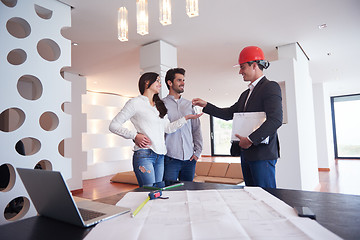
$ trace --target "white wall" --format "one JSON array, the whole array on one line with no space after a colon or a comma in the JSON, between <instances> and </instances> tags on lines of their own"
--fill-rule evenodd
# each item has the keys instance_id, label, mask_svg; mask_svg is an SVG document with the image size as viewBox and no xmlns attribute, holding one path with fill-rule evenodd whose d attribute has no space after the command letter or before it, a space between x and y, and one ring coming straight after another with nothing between
<instances>
[{"instance_id":1,"label":"white wall","mask_svg":"<svg viewBox=\"0 0 360 240\"><path fill-rule=\"evenodd\" d=\"M82 114L82 98L83 94L86 94L86 78L78 75L67 72L64 72L64 79L65 79L71 82L71 95L72 99L71 102L65 103L64 110L66 113L71 115L71 127L72 137L65 140L64 151L64 155L69 158L72 158L71 171L71 178L67 179L67 184L70 190L82 189L83 186L82 181L83 180L82 173L87 170L87 153L82 150L82 134L87 131L87 123L86 114Z\"/></svg>"},{"instance_id":2,"label":"white wall","mask_svg":"<svg viewBox=\"0 0 360 240\"><path fill-rule=\"evenodd\" d=\"M316 132L317 136L318 156L319 168L331 169L335 164L333 133L332 125L331 106L330 97L336 96L356 94L360 94L360 83L354 76L354 79L345 79L340 82L334 82L314 83L313 86L314 102L316 117Z\"/></svg>"},{"instance_id":3,"label":"white wall","mask_svg":"<svg viewBox=\"0 0 360 240\"><path fill-rule=\"evenodd\" d=\"M133 144L132 140L126 139L123 138L110 132L108 128L111 121L130 98L117 95L92 92L86 92L88 93L82 97L82 111L87 114L87 128L82 138L82 150L87 152L87 169L83 173L83 179L89 179L106 176L120 172L132 170L132 154ZM132 124L128 121L124 125L132 129Z\"/></svg>"},{"instance_id":4,"label":"white wall","mask_svg":"<svg viewBox=\"0 0 360 240\"><path fill-rule=\"evenodd\" d=\"M0 90L0 114L9 109L16 108L23 113L24 117L18 118L24 121L15 129L10 131L0 131L0 165L8 165L10 172L10 182L8 188L0 191L0 224L24 218L34 216L36 212L18 174L14 170L18 167L33 168L40 162L47 162L43 165L49 170L61 171L65 179L71 178L71 159L63 156L60 151L63 141L71 136L71 117L62 110L63 102L71 102L71 84L60 76L60 72L63 67L70 65L70 51L71 43L61 35L61 28L70 26L71 14L70 7L54 0L28 0L24 1L0 1L0 8L1 15L0 22L0 71L2 82ZM23 197L25 204L20 213L10 220L5 220L4 211L8 203L18 197ZM34 139L30 145L36 148L35 152L30 149L26 149L25 157L15 151L15 146L18 141L25 138ZM45 116L46 121L50 120L50 125L46 125L46 129L42 124L42 116ZM8 6L4 3L14 3L14 6ZM32 91L27 91L29 86Z\"/></svg>"}]
</instances>

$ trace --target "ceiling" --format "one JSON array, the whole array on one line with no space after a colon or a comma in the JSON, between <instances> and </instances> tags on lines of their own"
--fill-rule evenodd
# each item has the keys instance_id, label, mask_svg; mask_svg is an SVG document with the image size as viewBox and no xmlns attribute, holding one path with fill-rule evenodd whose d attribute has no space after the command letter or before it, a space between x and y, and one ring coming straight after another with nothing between
<instances>
[{"instance_id":1,"label":"ceiling","mask_svg":"<svg viewBox=\"0 0 360 240\"><path fill-rule=\"evenodd\" d=\"M158 0L149 0L149 35L142 36L136 33L136 0L115 0L97 1L59 0L73 7L71 27L62 30L63 36L80 45L72 47L72 64L68 71L86 76L88 90L114 93L126 96L138 96L137 83L141 69L139 67L139 51L141 46L158 40L162 40L176 47L178 56L178 66L186 69L186 83L184 96L188 98L201 97L210 101L216 98L216 103L220 105L229 105L236 101L239 95L246 87L237 69L232 67L237 61L238 55L243 46L256 45L264 49L265 57L270 61L277 60L277 46L298 42L309 58L309 68L313 82L345 81L354 80L358 74L357 68L360 52L360 26L360 0L303 0L299 1L289 0L228 0L224 1L214 0L199 0L200 16L190 19L185 12L185 0L172 0L172 25L162 26L158 20L159 16ZM128 9L129 27L129 42L120 42L117 38L117 9L123 6ZM320 24L326 24L327 28L319 29Z\"/></svg>"}]
</instances>

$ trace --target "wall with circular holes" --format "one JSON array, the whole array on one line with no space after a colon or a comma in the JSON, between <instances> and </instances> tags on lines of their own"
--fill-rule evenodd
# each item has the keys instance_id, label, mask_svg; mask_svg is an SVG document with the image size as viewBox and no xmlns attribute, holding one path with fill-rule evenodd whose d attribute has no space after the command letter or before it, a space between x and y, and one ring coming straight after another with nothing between
<instances>
[{"instance_id":1,"label":"wall with circular holes","mask_svg":"<svg viewBox=\"0 0 360 240\"><path fill-rule=\"evenodd\" d=\"M63 107L65 102L71 102L71 83L61 76L61 69L71 64L70 55L71 43L60 34L62 27L70 27L71 21L71 11L70 7L55 0L0 0L0 37L1 41L0 50L0 76L1 80L0 97L0 225L37 214L15 168L32 168L61 171L65 179L71 178L71 159L64 157L64 141L71 137L71 116L65 113Z\"/></svg>"}]
</instances>

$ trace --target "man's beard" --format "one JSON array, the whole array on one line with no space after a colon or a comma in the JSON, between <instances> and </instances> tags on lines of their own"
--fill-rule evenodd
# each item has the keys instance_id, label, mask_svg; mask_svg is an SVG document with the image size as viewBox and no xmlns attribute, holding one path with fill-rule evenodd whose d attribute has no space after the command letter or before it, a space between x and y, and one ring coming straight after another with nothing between
<instances>
[{"instance_id":1,"label":"man's beard","mask_svg":"<svg viewBox=\"0 0 360 240\"><path fill-rule=\"evenodd\" d=\"M184 89L182 88L183 89L179 88L174 89L173 87L174 91L178 93L179 93L179 94L184 92Z\"/></svg>"}]
</instances>

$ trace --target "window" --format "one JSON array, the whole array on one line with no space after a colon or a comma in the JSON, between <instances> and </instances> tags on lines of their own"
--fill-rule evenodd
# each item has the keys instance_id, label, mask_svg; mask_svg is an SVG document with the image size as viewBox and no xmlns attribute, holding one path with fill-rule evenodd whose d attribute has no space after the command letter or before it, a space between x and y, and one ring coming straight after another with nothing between
<instances>
[{"instance_id":1,"label":"window","mask_svg":"<svg viewBox=\"0 0 360 240\"><path fill-rule=\"evenodd\" d=\"M227 121L211 116L210 117L211 139L211 155L214 156L230 156L231 139L232 125L232 120Z\"/></svg>"},{"instance_id":2,"label":"window","mask_svg":"<svg viewBox=\"0 0 360 240\"><path fill-rule=\"evenodd\" d=\"M355 95L339 96L335 97L331 97L332 118L333 124L333 132L334 137L335 157L338 158L348 158L360 159L360 121L360 93Z\"/></svg>"}]
</instances>

